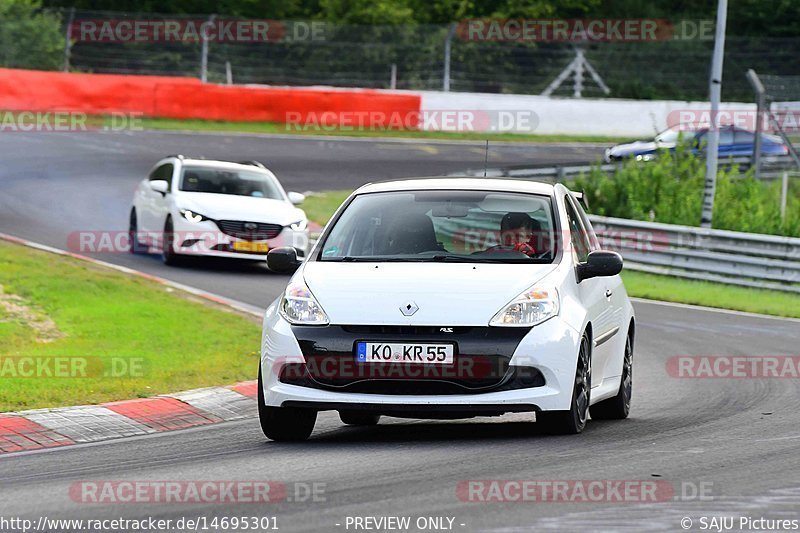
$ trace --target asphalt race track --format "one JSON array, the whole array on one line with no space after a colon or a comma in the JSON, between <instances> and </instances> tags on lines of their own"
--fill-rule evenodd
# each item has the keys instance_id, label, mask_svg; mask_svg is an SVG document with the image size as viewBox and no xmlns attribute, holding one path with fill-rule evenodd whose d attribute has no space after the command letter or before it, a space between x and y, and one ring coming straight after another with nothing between
<instances>
[{"instance_id":1,"label":"asphalt race track","mask_svg":"<svg viewBox=\"0 0 800 533\"><path fill-rule=\"evenodd\" d=\"M287 190L306 191L353 189L370 181L402 177L438 175L483 167L485 153L483 143L410 142L406 141L286 137L243 135L188 134L149 131L121 133L6 133L0 136L0 152L4 160L0 170L0 231L59 248L66 248L68 234L81 231L127 231L128 216L134 188L159 158L172 154L240 161L257 159L274 171ZM200 261L179 270L164 266L157 255L135 256L125 253L87 254L266 308L285 284L285 277L269 274L263 265L249 262ZM499 143L490 146L489 166L595 161L602 156L601 145L530 145Z\"/></svg>"},{"instance_id":2,"label":"asphalt race track","mask_svg":"<svg viewBox=\"0 0 800 533\"><path fill-rule=\"evenodd\" d=\"M454 531L682 531L681 518L690 517L699 531L699 516L796 518L800 497L800 404L797 379L680 379L667 374L667 361L675 355L797 355L800 321L774 319L635 301L638 322L634 369L634 402L630 419L620 422L590 422L584 434L570 438L537 434L531 415L443 422L385 419L374 428L345 428L334 414L322 414L311 440L297 445L266 442L254 419L164 434L0 457L0 516L79 518L237 516L276 516L281 531L355 531L345 527L347 516L452 516ZM275 170L289 190L353 188L368 179L452 172L482 164L481 150L469 145L191 135L150 132L115 136L95 134L6 134L0 138L4 162L0 172L0 231L63 248L71 230L125 230L128 204L134 185L160 155L179 152L232 159L259 159ZM324 483L324 502L290 501L268 505L145 504L109 506L75 503L68 489L79 480L276 480L291 484ZM455 488L461 480L660 480L674 487L674 496L655 503L477 503L460 501ZM114 254L99 257L264 307L278 292L285 278L268 274L262 267L205 263L181 269L162 267L157 257ZM494 164L519 164L592 159L598 148L497 146Z\"/></svg>"}]
</instances>

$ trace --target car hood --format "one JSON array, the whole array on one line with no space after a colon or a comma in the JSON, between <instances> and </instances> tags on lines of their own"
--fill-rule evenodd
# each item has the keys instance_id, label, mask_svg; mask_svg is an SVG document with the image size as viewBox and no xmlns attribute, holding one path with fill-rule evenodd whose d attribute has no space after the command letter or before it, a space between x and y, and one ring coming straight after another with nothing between
<instances>
[{"instance_id":1,"label":"car hood","mask_svg":"<svg viewBox=\"0 0 800 533\"><path fill-rule=\"evenodd\" d=\"M658 149L667 149L674 148L675 144L673 143L658 143L654 141L634 141L634 142L615 145L608 149L607 154L608 156L619 157L624 157L647 154L655 152Z\"/></svg>"},{"instance_id":2,"label":"car hood","mask_svg":"<svg viewBox=\"0 0 800 533\"><path fill-rule=\"evenodd\" d=\"M312 261L305 263L301 273L307 285L329 317L330 323L341 325L389 325L486 326L498 311L526 289L556 268L554 264L541 265L466 263L351 263ZM419 309L411 317L405 316L399 309L412 301Z\"/></svg>"},{"instance_id":3,"label":"car hood","mask_svg":"<svg viewBox=\"0 0 800 533\"><path fill-rule=\"evenodd\" d=\"M287 201L246 196L222 194L182 192L176 200L176 204L178 208L191 210L210 218L217 220L236 220L287 225L305 218L305 213Z\"/></svg>"}]
</instances>

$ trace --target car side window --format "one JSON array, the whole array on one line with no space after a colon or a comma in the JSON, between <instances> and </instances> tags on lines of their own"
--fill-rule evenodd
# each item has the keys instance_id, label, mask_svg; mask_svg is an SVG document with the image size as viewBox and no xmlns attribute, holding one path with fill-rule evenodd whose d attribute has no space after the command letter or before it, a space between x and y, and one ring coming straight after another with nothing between
<instances>
[{"instance_id":1,"label":"car side window","mask_svg":"<svg viewBox=\"0 0 800 533\"><path fill-rule=\"evenodd\" d=\"M564 197L564 201L569 228L571 245L577 257L577 260L582 263L587 261L589 252L591 251L591 247L587 231L583 227L580 221L580 218L568 197Z\"/></svg>"},{"instance_id":2,"label":"car side window","mask_svg":"<svg viewBox=\"0 0 800 533\"><path fill-rule=\"evenodd\" d=\"M580 201L575 200L573 204L577 211L587 235L591 251L600 250L600 244L592 225Z\"/></svg>"},{"instance_id":3,"label":"car side window","mask_svg":"<svg viewBox=\"0 0 800 533\"><path fill-rule=\"evenodd\" d=\"M170 189L172 189L172 179L174 167L173 163L166 163L157 167L151 172L149 176L149 180L152 181L160 180L167 181Z\"/></svg>"}]
</instances>

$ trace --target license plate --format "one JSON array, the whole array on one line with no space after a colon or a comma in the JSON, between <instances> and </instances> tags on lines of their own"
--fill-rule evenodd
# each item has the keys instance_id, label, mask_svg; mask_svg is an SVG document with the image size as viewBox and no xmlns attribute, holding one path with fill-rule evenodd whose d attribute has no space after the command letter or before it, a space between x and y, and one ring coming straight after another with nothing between
<instances>
[{"instance_id":1,"label":"license plate","mask_svg":"<svg viewBox=\"0 0 800 533\"><path fill-rule=\"evenodd\" d=\"M265 253L269 251L268 244L264 243L260 243L244 241L237 241L232 243L232 247L234 251L250 252Z\"/></svg>"},{"instance_id":2,"label":"license plate","mask_svg":"<svg viewBox=\"0 0 800 533\"><path fill-rule=\"evenodd\" d=\"M357 362L374 363L413 363L445 365L454 363L454 346L450 344L404 343L357 342L356 357Z\"/></svg>"}]
</instances>

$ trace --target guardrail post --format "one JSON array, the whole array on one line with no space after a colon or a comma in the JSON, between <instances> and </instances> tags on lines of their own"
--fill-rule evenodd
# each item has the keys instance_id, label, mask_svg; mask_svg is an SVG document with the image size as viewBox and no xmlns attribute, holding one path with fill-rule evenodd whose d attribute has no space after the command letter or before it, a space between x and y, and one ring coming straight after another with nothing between
<instances>
[{"instance_id":1,"label":"guardrail post","mask_svg":"<svg viewBox=\"0 0 800 533\"><path fill-rule=\"evenodd\" d=\"M448 92L450 91L451 74L451 55L452 41L457 27L457 23L452 23L449 27L445 42L444 51L444 60L443 83L443 91Z\"/></svg>"},{"instance_id":2,"label":"guardrail post","mask_svg":"<svg viewBox=\"0 0 800 533\"><path fill-rule=\"evenodd\" d=\"M208 65L209 39L208 31L204 24L201 34L202 41L201 62L201 67L200 78L203 83L207 83ZM206 23L210 26L213 22L216 16L212 14Z\"/></svg>"},{"instance_id":3,"label":"guardrail post","mask_svg":"<svg viewBox=\"0 0 800 533\"><path fill-rule=\"evenodd\" d=\"M781 202L780 210L781 216L781 220L785 222L786 210L787 206L788 186L788 172L784 170L782 177Z\"/></svg>"},{"instance_id":4,"label":"guardrail post","mask_svg":"<svg viewBox=\"0 0 800 533\"><path fill-rule=\"evenodd\" d=\"M69 72L70 68L71 51L72 45L71 39L72 35L72 28L74 21L75 7L71 7L69 11L69 15L66 28L65 39L64 55L63 70L65 72Z\"/></svg>"}]
</instances>

